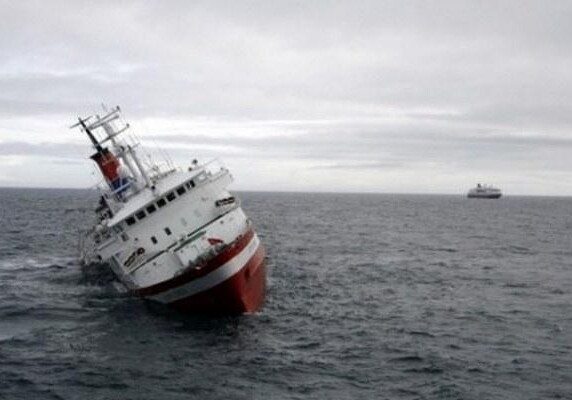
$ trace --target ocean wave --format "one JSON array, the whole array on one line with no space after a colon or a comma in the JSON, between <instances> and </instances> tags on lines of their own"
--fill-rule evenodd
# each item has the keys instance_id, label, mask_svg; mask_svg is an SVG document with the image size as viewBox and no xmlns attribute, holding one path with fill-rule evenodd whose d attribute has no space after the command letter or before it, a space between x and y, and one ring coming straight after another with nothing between
<instances>
[{"instance_id":1,"label":"ocean wave","mask_svg":"<svg viewBox=\"0 0 572 400\"><path fill-rule=\"evenodd\" d=\"M322 195L247 193L242 198L259 229L269 256L268 294L264 308L256 314L225 318L190 316L118 291L116 279L106 266L80 266L76 253L77 227L84 225L88 194L57 192L26 193L28 204L21 208L13 193L5 198L19 224L0 234L0 398L160 398L271 398L290 399L355 398L430 399L453 398L543 398L564 393L571 338L572 324L566 299L572 277L566 259L570 239L564 223L571 209L567 201L516 200L484 205L451 196ZM550 241L536 241L550 230ZM518 227L529 226L527 236Z\"/></svg>"}]
</instances>

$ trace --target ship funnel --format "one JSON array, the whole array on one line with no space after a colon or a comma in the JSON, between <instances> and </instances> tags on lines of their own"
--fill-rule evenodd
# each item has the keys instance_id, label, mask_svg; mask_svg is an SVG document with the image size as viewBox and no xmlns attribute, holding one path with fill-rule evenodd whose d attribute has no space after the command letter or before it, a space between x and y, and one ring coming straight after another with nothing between
<instances>
[{"instance_id":1,"label":"ship funnel","mask_svg":"<svg viewBox=\"0 0 572 400\"><path fill-rule=\"evenodd\" d=\"M86 123L91 117L83 119L79 118L77 123L70 128L80 126L87 135L95 148L96 152L90 158L96 162L109 186L115 191L125 184L126 179L122 179L119 175L119 171L120 163L116 156L107 148L102 146L102 143L97 140L92 131L94 123L88 126Z\"/></svg>"},{"instance_id":2,"label":"ship funnel","mask_svg":"<svg viewBox=\"0 0 572 400\"><path fill-rule=\"evenodd\" d=\"M90 158L95 161L100 169L106 180L113 189L118 189L121 185L121 180L119 176L119 169L120 165L119 161L111 151L106 148L102 148L102 150L92 155Z\"/></svg>"}]
</instances>

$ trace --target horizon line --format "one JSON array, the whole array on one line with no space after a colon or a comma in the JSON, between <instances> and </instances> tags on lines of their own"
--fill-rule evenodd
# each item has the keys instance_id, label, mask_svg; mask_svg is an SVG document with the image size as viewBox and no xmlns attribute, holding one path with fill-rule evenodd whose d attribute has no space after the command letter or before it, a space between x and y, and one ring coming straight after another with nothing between
<instances>
[{"instance_id":1,"label":"horizon line","mask_svg":"<svg viewBox=\"0 0 572 400\"><path fill-rule=\"evenodd\" d=\"M362 192L358 191L318 191L296 190L265 190L243 189L235 189L229 192L270 193L285 194L354 194L377 195L409 195L432 196L461 196L466 197L466 193L449 193L419 192L382 192L366 191ZM0 190L5 189L38 190L69 190L86 191L95 190L95 187L86 187L82 188L74 187L54 187L32 186L0 186ZM532 194L508 194L503 193L501 198L510 197L546 197L565 198L572 197L572 195L560 195L548 194L544 195Z\"/></svg>"}]
</instances>

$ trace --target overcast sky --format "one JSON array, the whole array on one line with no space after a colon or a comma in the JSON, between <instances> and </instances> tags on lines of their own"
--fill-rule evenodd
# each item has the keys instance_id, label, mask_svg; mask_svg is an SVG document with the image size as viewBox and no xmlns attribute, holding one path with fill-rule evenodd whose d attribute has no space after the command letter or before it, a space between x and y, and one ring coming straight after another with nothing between
<instances>
[{"instance_id":1,"label":"overcast sky","mask_svg":"<svg viewBox=\"0 0 572 400\"><path fill-rule=\"evenodd\" d=\"M255 1L0 1L0 186L59 187L88 187L96 183L87 138L68 128L77 117L101 112L100 104L120 105L144 146L164 148L178 164L218 157L232 170L235 190L339 191L422 193L464 193L478 182L495 183L507 194L572 195L572 1Z\"/></svg>"}]
</instances>

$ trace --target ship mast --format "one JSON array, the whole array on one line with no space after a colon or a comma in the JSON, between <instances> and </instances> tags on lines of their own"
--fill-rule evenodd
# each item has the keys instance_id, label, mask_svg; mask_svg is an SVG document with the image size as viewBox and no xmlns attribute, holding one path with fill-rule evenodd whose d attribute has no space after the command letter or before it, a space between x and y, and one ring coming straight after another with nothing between
<instances>
[{"instance_id":1,"label":"ship mast","mask_svg":"<svg viewBox=\"0 0 572 400\"><path fill-rule=\"evenodd\" d=\"M153 185L147 173L139 159L134 148L137 144L131 145L118 140L118 135L124 132L129 128L129 124L125 124L122 128L117 129L113 126L112 122L119 119L120 109L118 106L102 117L95 115L95 121L89 124L87 123L91 116L84 119L78 118L78 123L70 128L81 126L82 130L86 133L97 152L90 157L97 163L109 186L114 194L119 194L127 189L132 185L141 182L138 186L149 187ZM100 127L104 131L106 137L100 142L92 132ZM112 152L102 145L107 141L111 142L114 151ZM125 172L122 164L126 166L130 173Z\"/></svg>"},{"instance_id":2,"label":"ship mast","mask_svg":"<svg viewBox=\"0 0 572 400\"><path fill-rule=\"evenodd\" d=\"M120 110L119 105L102 117L96 115L96 121L90 125L91 129L102 127L107 136L101 143L110 140L118 157L119 157L124 161L134 178L135 178L139 175L144 181L146 186L150 187L152 184L148 175L137 155L134 146L119 143L116 138L120 134L126 131L130 126L127 122L124 127L117 130L114 127L111 123L115 120L119 119Z\"/></svg>"},{"instance_id":3,"label":"ship mast","mask_svg":"<svg viewBox=\"0 0 572 400\"><path fill-rule=\"evenodd\" d=\"M95 138L95 137L89 128L87 127L85 122L89 120L91 116L82 120L82 119L78 117L78 124L73 125L72 128L77 126L80 125L86 133L91 141L93 145L100 154L104 151L100 144Z\"/></svg>"}]
</instances>

